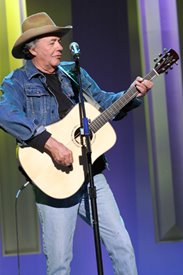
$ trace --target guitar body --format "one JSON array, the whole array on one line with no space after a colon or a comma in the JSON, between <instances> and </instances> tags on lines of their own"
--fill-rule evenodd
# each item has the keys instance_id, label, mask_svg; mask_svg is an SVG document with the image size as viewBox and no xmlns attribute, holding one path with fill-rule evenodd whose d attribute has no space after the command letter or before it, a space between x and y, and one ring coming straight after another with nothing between
<instances>
[{"instance_id":1,"label":"guitar body","mask_svg":"<svg viewBox=\"0 0 183 275\"><path fill-rule=\"evenodd\" d=\"M65 167L54 163L50 156L45 153L41 153L37 150L31 147L19 148L19 158L21 165L34 184L46 194L53 198L64 199L71 197L81 188L87 175L86 168L86 160L81 151L85 151L85 144L81 145L81 136L77 137L79 132L80 123L79 112L79 105L76 105L66 117L60 121L46 127L47 131L51 133L53 138L62 143L72 151L74 160L72 167ZM91 141L92 159L92 163L101 155L111 148L116 143L116 135L114 130L108 122L95 133L92 133ZM87 116L91 121L101 114L97 109L88 103L85 106Z\"/></svg>"}]
</instances>

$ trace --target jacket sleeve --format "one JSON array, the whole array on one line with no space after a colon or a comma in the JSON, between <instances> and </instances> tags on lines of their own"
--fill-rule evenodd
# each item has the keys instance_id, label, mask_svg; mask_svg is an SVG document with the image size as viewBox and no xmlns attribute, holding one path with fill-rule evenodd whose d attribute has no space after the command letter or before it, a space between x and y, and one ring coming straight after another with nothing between
<instances>
[{"instance_id":1,"label":"jacket sleeve","mask_svg":"<svg viewBox=\"0 0 183 275\"><path fill-rule=\"evenodd\" d=\"M81 74L83 81L82 81L84 88L90 96L94 96L93 97L101 106L103 110L107 109L113 103L127 91L113 92L108 92L101 89L97 84L83 68L81 70ZM122 118L131 110L137 107L142 103L142 99L138 98L134 98L125 106L121 109L114 119L114 120L118 120Z\"/></svg>"},{"instance_id":2,"label":"jacket sleeve","mask_svg":"<svg viewBox=\"0 0 183 275\"><path fill-rule=\"evenodd\" d=\"M37 121L27 117L25 111L24 113L26 101L22 87L18 84L16 80L12 81L10 76L9 78L5 78L0 89L1 89L0 100L0 127L5 131L15 137L18 141L24 145L26 145L26 141L39 134L46 130L44 126L37 125Z\"/></svg>"}]
</instances>

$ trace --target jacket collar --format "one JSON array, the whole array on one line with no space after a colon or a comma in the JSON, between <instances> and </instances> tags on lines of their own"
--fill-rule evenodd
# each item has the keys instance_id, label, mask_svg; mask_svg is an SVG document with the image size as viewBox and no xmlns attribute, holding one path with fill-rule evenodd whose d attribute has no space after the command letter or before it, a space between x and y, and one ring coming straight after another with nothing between
<instances>
[{"instance_id":1,"label":"jacket collar","mask_svg":"<svg viewBox=\"0 0 183 275\"><path fill-rule=\"evenodd\" d=\"M33 63L32 60L27 60L24 67L26 74L29 80L33 78L34 76L39 75L43 76L43 72L42 74L41 71L39 71ZM61 70L60 71L58 66L58 74L60 78L62 78L64 74Z\"/></svg>"}]
</instances>

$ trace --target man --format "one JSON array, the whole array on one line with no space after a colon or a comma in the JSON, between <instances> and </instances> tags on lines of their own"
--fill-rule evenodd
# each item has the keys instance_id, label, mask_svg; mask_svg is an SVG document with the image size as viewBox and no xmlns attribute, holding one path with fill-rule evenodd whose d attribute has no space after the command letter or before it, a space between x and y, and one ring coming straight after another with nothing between
<instances>
[{"instance_id":1,"label":"man","mask_svg":"<svg viewBox=\"0 0 183 275\"><path fill-rule=\"evenodd\" d=\"M60 63L63 49L61 39L67 32L71 30L71 26L61 27L56 26L49 16L45 13L38 13L28 17L23 23L22 28L22 35L18 38L13 47L12 53L15 58L23 58L27 60L24 66L14 71L3 80L2 87L3 94L0 103L0 126L7 132L14 136L21 146L30 146L40 151L40 154L45 152L52 160L56 164L68 167L74 163L73 152L64 144L52 137L51 133L45 129L45 126L60 120L67 114L78 101L77 89L68 75L68 73L74 73L75 67L73 62L69 62ZM34 188L36 197L36 201L43 233L43 247L47 262L47 274L52 275L59 275L70 274L70 263L72 259L72 251L73 239L77 216L78 214L91 225L91 211L86 210L86 200L88 200L88 192L85 188L80 198L74 203L68 207L63 207L62 200L51 198L43 192L35 185ZM112 260L113 267L115 275L133 275L137 274L134 254L131 242L109 186L102 172L105 168L105 161L103 155L95 161L92 168L97 195L97 202L100 232L100 236ZM113 93L102 91L85 70L81 68L81 73L82 85L89 98L98 103L104 110L108 107L125 92ZM141 102L140 97L144 96L148 90L152 88L152 82L143 79L139 77L133 83L136 87L139 95L117 114L116 120L126 115L127 111L138 106ZM60 129L60 135L62 135L62 129ZM106 213L110 212L110 218Z\"/></svg>"}]
</instances>

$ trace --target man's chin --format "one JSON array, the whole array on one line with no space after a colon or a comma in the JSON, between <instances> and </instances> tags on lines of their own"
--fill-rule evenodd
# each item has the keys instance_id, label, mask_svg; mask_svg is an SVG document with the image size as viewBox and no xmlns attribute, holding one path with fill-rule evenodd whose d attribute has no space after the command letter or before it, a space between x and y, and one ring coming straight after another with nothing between
<instances>
[{"instance_id":1,"label":"man's chin","mask_svg":"<svg viewBox=\"0 0 183 275\"><path fill-rule=\"evenodd\" d=\"M52 65L54 67L56 67L60 64L61 60L62 59L59 58L55 59L55 63L54 61Z\"/></svg>"}]
</instances>

